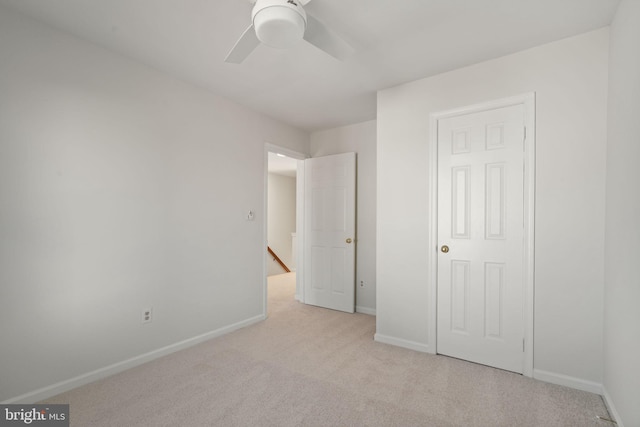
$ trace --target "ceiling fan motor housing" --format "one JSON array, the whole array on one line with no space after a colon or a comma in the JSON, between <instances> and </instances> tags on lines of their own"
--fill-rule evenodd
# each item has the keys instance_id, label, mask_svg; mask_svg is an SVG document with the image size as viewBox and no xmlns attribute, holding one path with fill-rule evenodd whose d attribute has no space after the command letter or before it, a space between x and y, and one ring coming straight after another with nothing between
<instances>
[{"instance_id":1,"label":"ceiling fan motor housing","mask_svg":"<svg viewBox=\"0 0 640 427\"><path fill-rule=\"evenodd\" d=\"M252 12L252 21L255 29L256 35L261 42L267 45L275 48L284 49L290 48L303 38L307 22L307 16L302 6L298 0L257 0Z\"/></svg>"}]
</instances>

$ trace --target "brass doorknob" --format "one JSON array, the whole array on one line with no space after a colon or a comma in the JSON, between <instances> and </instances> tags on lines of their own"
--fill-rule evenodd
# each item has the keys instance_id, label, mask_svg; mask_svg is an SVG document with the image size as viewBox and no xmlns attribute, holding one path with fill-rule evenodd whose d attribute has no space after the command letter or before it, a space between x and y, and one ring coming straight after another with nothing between
<instances>
[{"instance_id":1,"label":"brass doorknob","mask_svg":"<svg viewBox=\"0 0 640 427\"><path fill-rule=\"evenodd\" d=\"M441 252L446 253L450 252L449 251L449 247L447 245L443 245L441 248Z\"/></svg>"},{"instance_id":2,"label":"brass doorknob","mask_svg":"<svg viewBox=\"0 0 640 427\"><path fill-rule=\"evenodd\" d=\"M351 238L347 238L346 241L347 245L348 244L352 243L352 239Z\"/></svg>"}]
</instances>

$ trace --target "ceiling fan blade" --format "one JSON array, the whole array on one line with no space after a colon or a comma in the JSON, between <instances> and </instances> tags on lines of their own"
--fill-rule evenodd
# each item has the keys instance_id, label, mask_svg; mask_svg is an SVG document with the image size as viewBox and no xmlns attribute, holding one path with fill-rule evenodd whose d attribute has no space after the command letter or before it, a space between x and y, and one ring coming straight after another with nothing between
<instances>
[{"instance_id":1,"label":"ceiling fan blade","mask_svg":"<svg viewBox=\"0 0 640 427\"><path fill-rule=\"evenodd\" d=\"M308 42L332 56L340 60L344 60L353 54L355 50L335 33L315 18L307 13L307 27L303 38Z\"/></svg>"},{"instance_id":2,"label":"ceiling fan blade","mask_svg":"<svg viewBox=\"0 0 640 427\"><path fill-rule=\"evenodd\" d=\"M244 61L244 60L260 43L255 33L253 24L247 28L231 50L225 59L225 62L230 63L238 64Z\"/></svg>"}]
</instances>

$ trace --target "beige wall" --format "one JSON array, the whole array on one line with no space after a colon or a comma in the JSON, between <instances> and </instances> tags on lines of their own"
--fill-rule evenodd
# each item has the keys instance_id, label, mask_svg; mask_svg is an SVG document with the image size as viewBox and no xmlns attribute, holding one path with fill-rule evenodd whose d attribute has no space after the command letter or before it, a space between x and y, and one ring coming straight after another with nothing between
<instances>
[{"instance_id":1,"label":"beige wall","mask_svg":"<svg viewBox=\"0 0 640 427\"><path fill-rule=\"evenodd\" d=\"M0 402L22 396L21 400L31 401L144 361L168 351L264 317L264 140L307 154L309 135L108 51L0 9L0 155ZM142 309L153 306L154 322L142 325ZM254 221L245 220L249 209L257 213Z\"/></svg>"},{"instance_id":2,"label":"beige wall","mask_svg":"<svg viewBox=\"0 0 640 427\"><path fill-rule=\"evenodd\" d=\"M640 217L640 125L640 1L624 0L620 5L611 27L611 44L609 94L609 112L607 156L607 194L605 264L604 378L605 395L621 426L640 426L640 367L638 362L640 358L640 279L638 273L638 261L640 257L640 227L637 222Z\"/></svg>"},{"instance_id":3,"label":"beige wall","mask_svg":"<svg viewBox=\"0 0 640 427\"><path fill-rule=\"evenodd\" d=\"M604 278L603 263L608 49L608 29L596 31L382 91L378 93L377 160L378 170L377 219L377 337L403 345L432 352L434 342L429 341L428 331L430 326L427 261L431 250L428 246L429 207L427 198L429 185L429 115L441 111L535 91L537 102L535 257L535 334L534 375L588 390L599 391L602 382L603 284Z\"/></svg>"}]
</instances>

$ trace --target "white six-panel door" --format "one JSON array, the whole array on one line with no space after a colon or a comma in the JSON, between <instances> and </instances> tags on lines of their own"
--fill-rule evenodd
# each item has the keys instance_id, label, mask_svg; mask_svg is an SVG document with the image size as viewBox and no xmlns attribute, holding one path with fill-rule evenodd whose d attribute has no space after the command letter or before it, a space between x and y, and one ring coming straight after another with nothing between
<instances>
[{"instance_id":1,"label":"white six-panel door","mask_svg":"<svg viewBox=\"0 0 640 427\"><path fill-rule=\"evenodd\" d=\"M524 365L524 300L525 296L524 261L524 155L525 123L524 106L520 104L438 120L438 212L437 349L439 353L515 372L522 373Z\"/></svg>"},{"instance_id":2,"label":"white six-panel door","mask_svg":"<svg viewBox=\"0 0 640 427\"><path fill-rule=\"evenodd\" d=\"M352 313L355 311L355 236L356 190L356 156L354 152L336 155L307 159L305 163L305 222L304 253L303 257L304 269L304 303Z\"/></svg>"}]
</instances>

